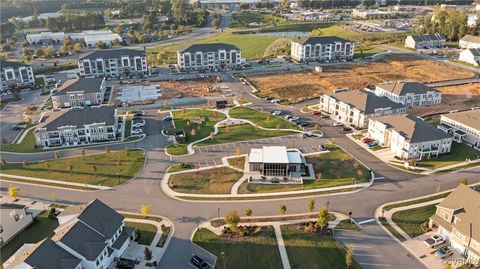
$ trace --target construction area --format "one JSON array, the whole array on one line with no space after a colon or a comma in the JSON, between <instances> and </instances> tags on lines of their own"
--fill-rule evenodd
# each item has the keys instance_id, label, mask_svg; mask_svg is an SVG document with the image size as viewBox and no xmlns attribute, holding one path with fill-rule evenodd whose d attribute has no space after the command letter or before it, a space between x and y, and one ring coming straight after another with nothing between
<instances>
[{"instance_id":1,"label":"construction area","mask_svg":"<svg viewBox=\"0 0 480 269\"><path fill-rule=\"evenodd\" d=\"M162 90L162 97L165 99L171 98L194 97L217 96L228 94L228 90L220 88L221 77L212 77L208 78L194 80L182 81L166 81L158 83Z\"/></svg>"},{"instance_id":2,"label":"construction area","mask_svg":"<svg viewBox=\"0 0 480 269\"><path fill-rule=\"evenodd\" d=\"M425 83L474 77L475 73L442 63L424 59L412 55L402 54L388 55L380 60L373 62L358 64L340 65L323 67L323 72L308 71L251 76L246 78L258 90L257 94L261 97L269 96L283 100L284 103L296 103L308 99L319 96L325 93L330 93L334 90L340 88L347 88L350 90L358 89L384 82L403 80L416 81Z\"/></svg>"}]
</instances>

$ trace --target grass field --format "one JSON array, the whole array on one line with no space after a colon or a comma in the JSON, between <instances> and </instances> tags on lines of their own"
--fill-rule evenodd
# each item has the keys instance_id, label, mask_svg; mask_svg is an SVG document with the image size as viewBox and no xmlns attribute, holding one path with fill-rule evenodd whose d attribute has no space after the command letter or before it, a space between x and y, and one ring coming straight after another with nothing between
<instances>
[{"instance_id":1,"label":"grass field","mask_svg":"<svg viewBox=\"0 0 480 269\"><path fill-rule=\"evenodd\" d=\"M227 167L218 167L220 168L215 168L184 173L171 175L169 179L169 186L175 191L182 193L216 194L226 194L230 193L233 184L242 177L243 173L237 171Z\"/></svg>"},{"instance_id":2,"label":"grass field","mask_svg":"<svg viewBox=\"0 0 480 269\"><path fill-rule=\"evenodd\" d=\"M392 220L404 231L413 238L425 233L421 228L421 224L428 221L431 216L435 213L436 209L435 205L430 205L426 206L402 211L395 212L392 216Z\"/></svg>"},{"instance_id":3,"label":"grass field","mask_svg":"<svg viewBox=\"0 0 480 269\"><path fill-rule=\"evenodd\" d=\"M34 128L30 130L29 130L25 137L24 138L21 143L17 144L2 144L1 147L1 151L10 152L17 152L22 153L35 152L42 151L42 149L41 148L37 148L35 144ZM8 141L6 142L12 143L15 141Z\"/></svg>"},{"instance_id":4,"label":"grass field","mask_svg":"<svg viewBox=\"0 0 480 269\"><path fill-rule=\"evenodd\" d=\"M170 173L183 171L192 169L194 168L192 164L188 163L177 163L172 165L168 168L168 172Z\"/></svg>"},{"instance_id":5,"label":"grass field","mask_svg":"<svg viewBox=\"0 0 480 269\"><path fill-rule=\"evenodd\" d=\"M236 157L227 159L229 165L230 165L243 170L245 166L245 156L240 156L242 157Z\"/></svg>"},{"instance_id":6,"label":"grass field","mask_svg":"<svg viewBox=\"0 0 480 269\"><path fill-rule=\"evenodd\" d=\"M46 238L54 235L54 229L58 227L59 223L58 223L57 219L48 218L48 211L42 211L39 215L35 217L33 224L28 227L9 242L5 245L1 247L1 263L5 262L8 258L16 252L23 244L28 243L36 243Z\"/></svg>"},{"instance_id":7,"label":"grass field","mask_svg":"<svg viewBox=\"0 0 480 269\"><path fill-rule=\"evenodd\" d=\"M406 240L406 239L391 226L390 225L384 217L379 217L379 220L382 225L383 226L394 236L402 242Z\"/></svg>"},{"instance_id":8,"label":"grass field","mask_svg":"<svg viewBox=\"0 0 480 269\"><path fill-rule=\"evenodd\" d=\"M264 26L269 25L282 24L287 23L287 19L277 15L273 14L261 13L257 12L253 13L254 12L241 12L232 14L231 19L232 21L230 27L234 28L239 27L248 27L250 23L260 23Z\"/></svg>"},{"instance_id":9,"label":"grass field","mask_svg":"<svg viewBox=\"0 0 480 269\"><path fill-rule=\"evenodd\" d=\"M243 119L248 120L256 124L261 127L268 128L290 129L299 130L298 126L280 117L274 116L267 113L263 112L253 109L245 107L237 107L229 110L229 115L234 118Z\"/></svg>"},{"instance_id":10,"label":"grass field","mask_svg":"<svg viewBox=\"0 0 480 269\"><path fill-rule=\"evenodd\" d=\"M340 221L335 228L335 229L352 230L357 230L359 229L356 224L347 219Z\"/></svg>"},{"instance_id":11,"label":"grass field","mask_svg":"<svg viewBox=\"0 0 480 269\"><path fill-rule=\"evenodd\" d=\"M34 177L87 184L107 186L114 186L122 183L134 177L143 167L145 157L143 150L130 150L128 151L120 151L77 157L52 160L43 162L27 163L8 163L1 168L2 173L14 175ZM97 171L93 170L95 165ZM72 168L71 172L68 168Z\"/></svg>"},{"instance_id":12,"label":"grass field","mask_svg":"<svg viewBox=\"0 0 480 269\"><path fill-rule=\"evenodd\" d=\"M449 154L441 155L439 157L428 160L422 161L417 161L417 166L431 169L435 169L462 162L463 162L467 159L475 160L474 159L480 158L480 153L472 148L462 144L455 142L452 143L451 151Z\"/></svg>"},{"instance_id":13,"label":"grass field","mask_svg":"<svg viewBox=\"0 0 480 269\"><path fill-rule=\"evenodd\" d=\"M144 245L150 245L154 238L156 234L157 230L156 226L147 223L129 222L128 221L124 223L126 226L131 227L137 229L138 236L136 240L137 243Z\"/></svg>"},{"instance_id":14,"label":"grass field","mask_svg":"<svg viewBox=\"0 0 480 269\"><path fill-rule=\"evenodd\" d=\"M307 232L293 230L290 225L282 225L281 228L291 268L343 269L345 268L345 251L341 245L335 240L333 236L321 235L314 233L305 233ZM354 262L351 268L356 269L362 268L354 261Z\"/></svg>"},{"instance_id":15,"label":"grass field","mask_svg":"<svg viewBox=\"0 0 480 269\"><path fill-rule=\"evenodd\" d=\"M217 263L219 268L223 268L223 264L225 264L225 268L234 269L240 269L249 268L254 269L259 268L282 268L282 264L275 237L274 232L272 227L267 227L263 232L255 236L239 238L220 238L210 231L203 228L198 229L194 236L192 241L201 247L214 254L218 257ZM224 260L220 257L222 252L224 252L225 259Z\"/></svg>"},{"instance_id":16,"label":"grass field","mask_svg":"<svg viewBox=\"0 0 480 269\"><path fill-rule=\"evenodd\" d=\"M388 81L407 80L426 82L448 80L472 77L475 73L444 64L429 60L422 59L412 55L400 54L397 55L387 55L382 59L375 62L364 63L352 65L337 65L324 67L322 73L308 71L260 75L246 77L259 90L258 97L270 96L284 100L290 103L295 103L325 94L330 94L332 90L347 86L349 90L360 89L365 83L373 85Z\"/></svg>"}]
</instances>

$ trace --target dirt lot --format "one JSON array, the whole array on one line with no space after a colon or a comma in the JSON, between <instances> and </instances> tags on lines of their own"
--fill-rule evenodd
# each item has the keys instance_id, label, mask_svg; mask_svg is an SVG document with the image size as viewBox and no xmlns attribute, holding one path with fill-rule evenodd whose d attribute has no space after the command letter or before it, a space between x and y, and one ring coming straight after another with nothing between
<instances>
[{"instance_id":1,"label":"dirt lot","mask_svg":"<svg viewBox=\"0 0 480 269\"><path fill-rule=\"evenodd\" d=\"M460 110L469 108L480 105L480 83L473 83L475 84L470 84L454 86L442 87L436 88L442 92L442 103L443 104L429 107L412 109L411 112L412 113L419 116L425 116L440 113L444 113L453 110L460 109Z\"/></svg>"},{"instance_id":2,"label":"dirt lot","mask_svg":"<svg viewBox=\"0 0 480 269\"><path fill-rule=\"evenodd\" d=\"M185 81L173 81L161 82L159 83L162 90L162 98L185 97L196 97L217 95L221 95L221 90L218 83L212 80L208 80L204 79L205 80Z\"/></svg>"},{"instance_id":3,"label":"dirt lot","mask_svg":"<svg viewBox=\"0 0 480 269\"><path fill-rule=\"evenodd\" d=\"M443 64L409 55L389 55L381 60L371 63L365 63L353 65L342 65L325 67L322 73L317 73L313 71L308 71L284 74L286 73L252 76L247 78L259 91L260 97L271 96L285 100L291 103L295 103L310 98L319 96L324 93L329 93L336 88L348 87L349 90L362 88L365 85L372 85L386 81L407 80L423 82L430 82L472 77L475 73Z\"/></svg>"}]
</instances>

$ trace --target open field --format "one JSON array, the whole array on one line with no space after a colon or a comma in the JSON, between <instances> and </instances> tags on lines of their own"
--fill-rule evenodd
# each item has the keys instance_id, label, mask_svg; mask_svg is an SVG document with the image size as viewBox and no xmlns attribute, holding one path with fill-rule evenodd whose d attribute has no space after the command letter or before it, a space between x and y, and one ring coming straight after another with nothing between
<instances>
[{"instance_id":1,"label":"open field","mask_svg":"<svg viewBox=\"0 0 480 269\"><path fill-rule=\"evenodd\" d=\"M465 78L474 76L473 72L463 70L430 60L421 59L417 57L409 55L388 55L379 61L359 64L328 66L324 68L322 73L318 73L310 71L297 72L251 76L247 78L259 91L259 97L272 96L293 103L319 96L325 93L331 93L332 90L348 86L348 90L359 89L364 85L373 85L388 81L409 80L423 82L429 82Z\"/></svg>"},{"instance_id":2,"label":"open field","mask_svg":"<svg viewBox=\"0 0 480 269\"><path fill-rule=\"evenodd\" d=\"M243 174L230 168L223 167L209 169L178 174L171 175L169 179L169 185L172 190L182 193L216 194L226 194L230 193L232 185L241 178Z\"/></svg>"},{"instance_id":3,"label":"open field","mask_svg":"<svg viewBox=\"0 0 480 269\"><path fill-rule=\"evenodd\" d=\"M298 126L280 117L274 116L267 113L263 112L253 109L245 107L237 107L229 110L229 115L234 118L243 119L248 120L256 124L261 127L267 128L292 129L299 130Z\"/></svg>"},{"instance_id":4,"label":"open field","mask_svg":"<svg viewBox=\"0 0 480 269\"><path fill-rule=\"evenodd\" d=\"M137 243L144 245L150 245L154 238L156 234L157 230L156 226L147 223L129 222L128 221L124 223L126 226L135 228L137 230L138 236L136 240Z\"/></svg>"},{"instance_id":5,"label":"open field","mask_svg":"<svg viewBox=\"0 0 480 269\"><path fill-rule=\"evenodd\" d=\"M240 238L221 238L216 235L207 229L201 228L195 233L192 241L201 247L214 254L218 257L217 263L219 266L225 264L225 268L233 269L256 268L282 268L281 260L277 245L273 228L269 226L265 230L258 234L253 236L247 236ZM221 257L221 252L224 252L226 257L225 262Z\"/></svg>"},{"instance_id":6,"label":"open field","mask_svg":"<svg viewBox=\"0 0 480 269\"><path fill-rule=\"evenodd\" d=\"M434 106L426 107L420 107L416 108L411 111L414 115L423 116L440 113L446 113L452 110L461 110L468 109L472 107L480 105L480 83L472 83L470 84L459 85L455 86L440 87L436 88L442 92L442 104Z\"/></svg>"},{"instance_id":7,"label":"open field","mask_svg":"<svg viewBox=\"0 0 480 269\"><path fill-rule=\"evenodd\" d=\"M423 207L415 208L402 211L395 212L392 217L392 220L404 231L413 238L425 233L421 228L421 224L428 221L429 217L430 217L435 213L436 209L435 205L429 205Z\"/></svg>"},{"instance_id":8,"label":"open field","mask_svg":"<svg viewBox=\"0 0 480 269\"><path fill-rule=\"evenodd\" d=\"M273 14L261 13L257 12L253 13L254 12L241 12L239 13L235 13L231 15L232 22L230 26L231 28L240 27L248 27L250 23L258 23L263 25L267 25L287 23L287 19L277 15Z\"/></svg>"},{"instance_id":9,"label":"open field","mask_svg":"<svg viewBox=\"0 0 480 269\"><path fill-rule=\"evenodd\" d=\"M451 152L448 154L440 155L439 157L428 160L420 161L417 162L417 166L431 169L435 169L462 162L463 162L467 159L473 160L480 157L480 152L475 150L472 148L462 144L456 142L452 142Z\"/></svg>"},{"instance_id":10,"label":"open field","mask_svg":"<svg viewBox=\"0 0 480 269\"><path fill-rule=\"evenodd\" d=\"M2 173L14 175L42 178L70 182L107 186L114 186L122 183L134 177L143 167L145 157L143 150L131 150L127 151L117 151L113 152L69 158L49 160L44 162L26 163L8 163L1 167Z\"/></svg>"},{"instance_id":11,"label":"open field","mask_svg":"<svg viewBox=\"0 0 480 269\"><path fill-rule=\"evenodd\" d=\"M281 228L284 241L290 263L292 269L296 268L341 269L345 268L345 251L341 244L337 242L333 236L327 235L322 235L315 233L309 233L302 231L293 229L291 225L282 225ZM356 269L362 268L354 261L352 266L349 268Z\"/></svg>"},{"instance_id":12,"label":"open field","mask_svg":"<svg viewBox=\"0 0 480 269\"><path fill-rule=\"evenodd\" d=\"M236 157L227 159L228 163L228 164L232 166L243 170L245 166L245 161L246 157L244 156L240 156L242 157Z\"/></svg>"},{"instance_id":13,"label":"open field","mask_svg":"<svg viewBox=\"0 0 480 269\"><path fill-rule=\"evenodd\" d=\"M36 243L43 239L54 235L54 230L59 226L57 219L48 218L48 211L43 211L35 218L34 222L9 242L5 245L1 247L1 255L0 259L2 264L21 247L24 243Z\"/></svg>"}]
</instances>

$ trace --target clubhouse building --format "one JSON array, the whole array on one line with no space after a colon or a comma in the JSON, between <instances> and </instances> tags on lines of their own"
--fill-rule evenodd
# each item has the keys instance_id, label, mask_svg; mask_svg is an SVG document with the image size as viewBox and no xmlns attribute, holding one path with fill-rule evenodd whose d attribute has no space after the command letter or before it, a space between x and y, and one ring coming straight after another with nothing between
<instances>
[{"instance_id":1,"label":"clubhouse building","mask_svg":"<svg viewBox=\"0 0 480 269\"><path fill-rule=\"evenodd\" d=\"M306 171L306 163L304 158L297 150L289 150L284 146L265 146L262 148L252 148L248 160L249 172L259 172L262 176L285 177L301 177Z\"/></svg>"}]
</instances>

